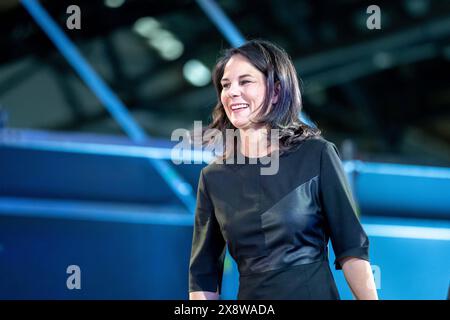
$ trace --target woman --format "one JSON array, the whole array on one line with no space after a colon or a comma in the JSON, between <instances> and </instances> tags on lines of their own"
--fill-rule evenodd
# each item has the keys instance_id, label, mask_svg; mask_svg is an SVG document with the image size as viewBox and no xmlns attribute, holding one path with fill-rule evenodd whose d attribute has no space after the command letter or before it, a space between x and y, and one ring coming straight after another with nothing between
<instances>
[{"instance_id":1,"label":"woman","mask_svg":"<svg viewBox=\"0 0 450 320\"><path fill-rule=\"evenodd\" d=\"M190 299L219 299L226 245L238 266L240 277L238 299L340 299L328 262L328 241L331 240L336 257L335 268L342 270L356 299L378 299L368 257L369 241L357 217L355 204L335 146L321 137L319 130L310 127L300 121L298 116L301 110L301 95L295 69L289 57L284 50L266 41L252 40L237 48L229 49L218 62L214 70L213 78L218 96L218 102L213 112L213 120L209 128L220 130L223 134L228 129L238 129L238 143L224 143L225 153L223 158L228 160L235 154L245 160L244 164L214 162L203 168L200 175L189 274ZM260 170L268 160L279 160L279 168L275 174L263 175ZM277 135L276 143L271 143L273 136L274 131Z\"/></svg>"}]
</instances>

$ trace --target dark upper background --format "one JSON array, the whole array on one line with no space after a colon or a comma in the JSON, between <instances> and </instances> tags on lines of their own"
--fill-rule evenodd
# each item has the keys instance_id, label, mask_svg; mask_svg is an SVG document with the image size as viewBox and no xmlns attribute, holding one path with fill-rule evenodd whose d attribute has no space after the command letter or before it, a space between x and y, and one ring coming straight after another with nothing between
<instances>
[{"instance_id":1,"label":"dark upper background","mask_svg":"<svg viewBox=\"0 0 450 320\"><path fill-rule=\"evenodd\" d=\"M265 38L283 46L293 59L303 83L304 111L322 129L324 136L340 145L345 140L352 141L357 148L356 157L364 160L446 166L450 166L450 1L429 0L377 1L381 9L381 30L368 30L366 24L368 2L351 0L323 1L277 0L240 1L217 1L246 38ZM139 123L151 136L168 138L175 128L192 128L194 120L208 121L216 99L211 82L195 86L184 77L183 70L195 66L187 72L198 80L212 68L221 50L230 45L194 1L181 0L159 1L129 0L40 1L76 44L86 58L119 96ZM108 134L124 134L98 100L83 83L17 0L0 0L0 105L8 114L7 127L67 131L78 131ZM81 30L66 30L67 6L77 4L81 10Z\"/></svg>"}]
</instances>

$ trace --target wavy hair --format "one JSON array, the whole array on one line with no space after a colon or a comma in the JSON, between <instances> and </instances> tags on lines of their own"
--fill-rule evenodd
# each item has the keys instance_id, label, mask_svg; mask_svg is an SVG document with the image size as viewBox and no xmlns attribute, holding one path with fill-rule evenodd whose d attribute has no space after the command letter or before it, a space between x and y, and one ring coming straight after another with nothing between
<instances>
[{"instance_id":1,"label":"wavy hair","mask_svg":"<svg viewBox=\"0 0 450 320\"><path fill-rule=\"evenodd\" d=\"M321 136L321 131L308 125L300 120L299 116L302 109L302 99L299 82L295 68L288 54L278 46L265 40L251 40L236 48L227 49L218 60L213 70L212 78L218 98L217 103L212 112L212 122L203 130L202 134L209 129L218 129L225 138L227 129L237 129L229 120L226 114L220 98L222 90L221 79L224 73L225 66L232 56L239 54L247 58L254 67L264 74L266 81L266 94L257 117L252 121L257 124L263 124L269 132L273 129L279 129L279 154L288 153L303 141L307 139ZM270 103L277 88L278 98L275 104ZM225 150L230 147L224 144L224 159L230 150ZM202 140L202 144L210 144L210 139ZM270 133L267 138L270 146ZM234 148L237 147L233 141Z\"/></svg>"}]
</instances>

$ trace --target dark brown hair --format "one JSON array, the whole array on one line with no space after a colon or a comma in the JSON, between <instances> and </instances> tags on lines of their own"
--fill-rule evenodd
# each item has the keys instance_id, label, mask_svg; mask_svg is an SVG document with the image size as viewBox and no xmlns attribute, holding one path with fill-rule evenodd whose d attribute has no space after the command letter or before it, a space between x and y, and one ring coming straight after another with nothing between
<instances>
[{"instance_id":1,"label":"dark brown hair","mask_svg":"<svg viewBox=\"0 0 450 320\"><path fill-rule=\"evenodd\" d=\"M203 131L210 129L219 129L224 139L226 129L237 129L229 120L220 99L222 88L221 80L223 76L225 65L233 55L239 54L247 58L254 67L264 74L266 81L266 96L254 123L264 124L270 133L270 129L279 129L279 148L280 154L288 152L304 140L313 137L319 137L321 133L319 129L310 126L302 122L299 117L302 109L302 100L299 82L295 68L288 54L281 48L272 43L262 40L251 40L239 47L226 50L218 60L213 70L212 79L217 93L218 101L212 112L212 121ZM276 87L278 95L277 102L272 105L271 103ZM223 144L224 149L228 155L227 145ZM207 138L202 144L210 143ZM270 134L267 141L270 146Z\"/></svg>"}]
</instances>

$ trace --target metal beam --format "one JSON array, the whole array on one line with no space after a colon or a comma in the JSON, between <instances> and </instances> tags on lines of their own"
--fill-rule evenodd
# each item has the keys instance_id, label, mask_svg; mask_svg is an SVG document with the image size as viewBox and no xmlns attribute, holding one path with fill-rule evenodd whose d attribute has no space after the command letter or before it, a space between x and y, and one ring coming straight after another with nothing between
<instances>
[{"instance_id":1,"label":"metal beam","mask_svg":"<svg viewBox=\"0 0 450 320\"><path fill-rule=\"evenodd\" d=\"M212 0L197 0L197 3L209 18L216 26L223 35L233 47L238 47L243 44L246 40L237 28L216 3Z\"/></svg>"},{"instance_id":2,"label":"metal beam","mask_svg":"<svg viewBox=\"0 0 450 320\"><path fill-rule=\"evenodd\" d=\"M305 79L310 83L318 83L320 87L324 88L347 82L373 73L386 68L391 68L398 65L411 63L431 58L439 54L439 49L433 44L436 40L443 39L447 39L450 35L450 17L445 17L429 22L379 38L345 47L341 47L333 50L328 50L296 59L294 63L301 77Z\"/></svg>"},{"instance_id":3,"label":"metal beam","mask_svg":"<svg viewBox=\"0 0 450 320\"><path fill-rule=\"evenodd\" d=\"M138 125L122 102L107 85L97 74L84 58L76 47L41 5L38 0L22 0L21 3L58 49L81 78L108 110L128 136L135 142L141 142L150 140L143 129ZM191 213L195 212L195 198L192 188L167 162L157 159L148 159L151 164Z\"/></svg>"}]
</instances>

